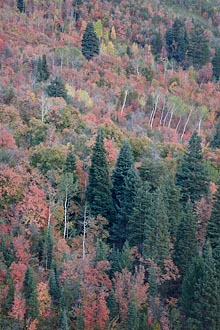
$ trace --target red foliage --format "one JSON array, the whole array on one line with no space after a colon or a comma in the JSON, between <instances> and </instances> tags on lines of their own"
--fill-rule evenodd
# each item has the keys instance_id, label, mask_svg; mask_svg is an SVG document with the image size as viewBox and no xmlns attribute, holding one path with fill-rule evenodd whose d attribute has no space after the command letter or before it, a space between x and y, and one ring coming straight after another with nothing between
<instances>
[{"instance_id":1,"label":"red foliage","mask_svg":"<svg viewBox=\"0 0 220 330\"><path fill-rule=\"evenodd\" d=\"M4 125L0 124L0 147L10 149L15 149L16 147L16 143L14 138L12 134L6 128Z\"/></svg>"},{"instance_id":2,"label":"red foliage","mask_svg":"<svg viewBox=\"0 0 220 330\"><path fill-rule=\"evenodd\" d=\"M18 262L20 262L24 264L28 265L30 259L29 246L29 242L21 235L14 237L12 240L14 248Z\"/></svg>"},{"instance_id":3,"label":"red foliage","mask_svg":"<svg viewBox=\"0 0 220 330\"><path fill-rule=\"evenodd\" d=\"M25 302L24 298L20 295L17 294L14 299L14 301L11 312L8 315L17 320L24 321L24 317L26 309L25 306Z\"/></svg>"},{"instance_id":4,"label":"red foliage","mask_svg":"<svg viewBox=\"0 0 220 330\"><path fill-rule=\"evenodd\" d=\"M27 265L23 264L25 263L19 262L17 263L13 262L10 267L11 272L11 276L12 276L14 280L14 284L17 292L21 292L21 291L23 287L23 283L25 275L27 269Z\"/></svg>"}]
</instances>

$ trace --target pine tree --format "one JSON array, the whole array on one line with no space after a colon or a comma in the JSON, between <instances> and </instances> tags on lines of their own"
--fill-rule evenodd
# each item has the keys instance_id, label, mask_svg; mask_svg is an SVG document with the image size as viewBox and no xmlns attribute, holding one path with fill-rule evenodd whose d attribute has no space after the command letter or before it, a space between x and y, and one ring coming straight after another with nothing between
<instances>
[{"instance_id":1,"label":"pine tree","mask_svg":"<svg viewBox=\"0 0 220 330\"><path fill-rule=\"evenodd\" d=\"M169 225L166 207L165 206L164 197L160 189L159 189L152 194L152 201L153 199L152 205L150 211L150 215L145 223L145 227L144 234L145 235L143 247L143 254L145 258L151 258L155 262L162 266L164 259L170 258L170 242Z\"/></svg>"},{"instance_id":2,"label":"pine tree","mask_svg":"<svg viewBox=\"0 0 220 330\"><path fill-rule=\"evenodd\" d=\"M216 193L215 193L213 202L211 215L207 225L207 239L209 240L212 247L214 249L219 245L220 241L220 185L218 185Z\"/></svg>"},{"instance_id":3,"label":"pine tree","mask_svg":"<svg viewBox=\"0 0 220 330\"><path fill-rule=\"evenodd\" d=\"M212 68L213 73L212 75L214 80L217 81L219 80L220 76L220 49L218 49L220 48L216 49L215 54L212 60L212 62L213 70Z\"/></svg>"},{"instance_id":4,"label":"pine tree","mask_svg":"<svg viewBox=\"0 0 220 330\"><path fill-rule=\"evenodd\" d=\"M180 19L176 18L171 28L167 30L166 35L166 41L168 56L169 59L173 58L173 59L179 63L183 63L185 59L186 54L188 45L188 38L187 33L185 27L185 25Z\"/></svg>"},{"instance_id":5,"label":"pine tree","mask_svg":"<svg viewBox=\"0 0 220 330\"><path fill-rule=\"evenodd\" d=\"M126 323L126 330L139 330L139 318L137 306L135 299L134 293L132 291L131 293L130 301L129 303L127 316Z\"/></svg>"},{"instance_id":6,"label":"pine tree","mask_svg":"<svg viewBox=\"0 0 220 330\"><path fill-rule=\"evenodd\" d=\"M196 131L195 131L190 138L188 148L185 153L184 157L177 172L176 178L177 180L177 184L180 188L182 202L184 204L190 199L192 203L201 199L202 196L207 197L209 189L209 181L206 167L204 162L201 144L201 139Z\"/></svg>"},{"instance_id":7,"label":"pine tree","mask_svg":"<svg viewBox=\"0 0 220 330\"><path fill-rule=\"evenodd\" d=\"M23 291L26 303L26 309L25 318L26 320L31 319L33 319L32 320L37 318L39 314L39 308L37 296L36 284L36 280L33 272L29 266L26 271L23 286Z\"/></svg>"},{"instance_id":8,"label":"pine tree","mask_svg":"<svg viewBox=\"0 0 220 330\"><path fill-rule=\"evenodd\" d=\"M15 289L14 282L12 277L10 277L8 283L8 288L7 295L2 299L1 304L1 313L4 315L8 315L8 314L11 310L14 300L15 293Z\"/></svg>"},{"instance_id":9,"label":"pine tree","mask_svg":"<svg viewBox=\"0 0 220 330\"><path fill-rule=\"evenodd\" d=\"M194 298L194 302L191 306L191 312L190 318L188 318L187 322L192 328L200 330L205 330L207 329L212 330L216 330L220 329L220 304L219 285L217 280L214 259L213 259L211 246L207 240L203 256L204 262L204 267L203 272L196 283L193 294Z\"/></svg>"},{"instance_id":10,"label":"pine tree","mask_svg":"<svg viewBox=\"0 0 220 330\"><path fill-rule=\"evenodd\" d=\"M220 148L220 124L219 121L216 125L216 129L213 139L210 143L210 147L213 148Z\"/></svg>"},{"instance_id":11,"label":"pine tree","mask_svg":"<svg viewBox=\"0 0 220 330\"><path fill-rule=\"evenodd\" d=\"M60 330L69 330L68 321L66 310L64 310L66 309L62 310L61 321Z\"/></svg>"},{"instance_id":12,"label":"pine tree","mask_svg":"<svg viewBox=\"0 0 220 330\"><path fill-rule=\"evenodd\" d=\"M25 12L25 7L24 0L17 0L17 6L18 10L22 13L23 12Z\"/></svg>"},{"instance_id":13,"label":"pine tree","mask_svg":"<svg viewBox=\"0 0 220 330\"><path fill-rule=\"evenodd\" d=\"M185 274L189 267L191 263L193 258L198 254L197 248L196 225L196 220L193 214L193 210L192 205L190 201L188 201L182 215L182 217L177 234L176 240L174 246L174 261L176 265L177 265L181 275L185 275Z\"/></svg>"},{"instance_id":14,"label":"pine tree","mask_svg":"<svg viewBox=\"0 0 220 330\"><path fill-rule=\"evenodd\" d=\"M49 79L50 74L47 63L46 56L44 53L42 56L42 59L41 57L38 59L37 68L36 78L37 82L45 81Z\"/></svg>"},{"instance_id":15,"label":"pine tree","mask_svg":"<svg viewBox=\"0 0 220 330\"><path fill-rule=\"evenodd\" d=\"M133 210L129 219L128 224L128 240L130 245L133 246L138 246L141 252L144 239L144 230L146 221L148 221L148 217L150 216L150 210L152 202L152 199L151 194L149 191L149 184L147 183L143 183L139 188L138 190L135 198Z\"/></svg>"},{"instance_id":16,"label":"pine tree","mask_svg":"<svg viewBox=\"0 0 220 330\"><path fill-rule=\"evenodd\" d=\"M87 25L87 26L83 35L82 42L82 53L87 60L88 60L92 59L94 55L98 55L99 53L99 40L94 30L93 24L90 21Z\"/></svg>"},{"instance_id":17,"label":"pine tree","mask_svg":"<svg viewBox=\"0 0 220 330\"><path fill-rule=\"evenodd\" d=\"M204 31L200 24L196 24L190 36L189 41L188 51L187 54L189 65L192 65L197 69L201 67L206 64L209 60L210 56L209 45L209 41L207 37L205 36Z\"/></svg>"},{"instance_id":18,"label":"pine tree","mask_svg":"<svg viewBox=\"0 0 220 330\"><path fill-rule=\"evenodd\" d=\"M90 209L91 215L94 216L101 215L107 219L111 222L114 215L114 211L111 194L110 182L108 166L106 156L106 152L104 146L104 140L103 131L100 129L98 133L93 151L90 170L89 171L89 182L86 194Z\"/></svg>"},{"instance_id":19,"label":"pine tree","mask_svg":"<svg viewBox=\"0 0 220 330\"><path fill-rule=\"evenodd\" d=\"M120 250L127 238L127 232L128 220L132 212L134 204L135 196L138 189L139 183L139 178L135 169L131 150L130 145L126 140L122 146L117 160L115 170L114 168L112 179L113 187L112 194L113 202L116 212L115 219L111 229L111 240Z\"/></svg>"},{"instance_id":20,"label":"pine tree","mask_svg":"<svg viewBox=\"0 0 220 330\"><path fill-rule=\"evenodd\" d=\"M55 266L54 260L51 265L50 273L49 278L49 292L53 302L55 304L59 303L60 297L61 296L59 283L57 275L56 264Z\"/></svg>"},{"instance_id":21,"label":"pine tree","mask_svg":"<svg viewBox=\"0 0 220 330\"><path fill-rule=\"evenodd\" d=\"M67 91L66 91L64 83L60 77L56 77L55 79L51 81L50 86L49 84L46 88L46 92L49 97L61 97L65 99L66 101L67 97Z\"/></svg>"}]
</instances>

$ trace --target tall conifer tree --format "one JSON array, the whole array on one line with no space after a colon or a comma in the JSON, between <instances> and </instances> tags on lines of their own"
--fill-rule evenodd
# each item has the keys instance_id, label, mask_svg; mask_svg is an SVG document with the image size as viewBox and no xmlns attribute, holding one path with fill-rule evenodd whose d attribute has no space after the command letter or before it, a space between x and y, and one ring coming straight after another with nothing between
<instances>
[{"instance_id":1,"label":"tall conifer tree","mask_svg":"<svg viewBox=\"0 0 220 330\"><path fill-rule=\"evenodd\" d=\"M209 182L207 170L204 162L201 143L201 138L195 130L189 141L189 144L182 161L179 169L176 176L177 184L180 188L182 201L184 204L190 199L192 203L201 199L202 196L207 197L209 189Z\"/></svg>"},{"instance_id":2,"label":"tall conifer tree","mask_svg":"<svg viewBox=\"0 0 220 330\"><path fill-rule=\"evenodd\" d=\"M103 130L99 129L95 144L93 149L93 153L91 162L91 166L89 172L89 183L87 189L87 197L89 204L91 215L94 216L101 215L107 219L111 222L114 214L114 212L111 194L110 180L105 148L104 147L104 141Z\"/></svg>"},{"instance_id":3,"label":"tall conifer tree","mask_svg":"<svg viewBox=\"0 0 220 330\"><path fill-rule=\"evenodd\" d=\"M99 40L94 30L93 24L90 21L87 25L87 26L83 35L82 42L82 53L85 57L88 60L92 59L93 56L99 54Z\"/></svg>"},{"instance_id":4,"label":"tall conifer tree","mask_svg":"<svg viewBox=\"0 0 220 330\"><path fill-rule=\"evenodd\" d=\"M208 222L207 229L207 239L209 240L212 247L214 249L219 245L220 241L220 186L219 184L216 192L214 196L214 202L213 200L212 210L210 218Z\"/></svg>"},{"instance_id":5,"label":"tall conifer tree","mask_svg":"<svg viewBox=\"0 0 220 330\"><path fill-rule=\"evenodd\" d=\"M23 291L26 303L26 309L25 318L26 320L30 318L32 320L37 318L39 314L39 308L37 296L36 284L36 280L33 272L29 266L26 271L23 286Z\"/></svg>"}]
</instances>

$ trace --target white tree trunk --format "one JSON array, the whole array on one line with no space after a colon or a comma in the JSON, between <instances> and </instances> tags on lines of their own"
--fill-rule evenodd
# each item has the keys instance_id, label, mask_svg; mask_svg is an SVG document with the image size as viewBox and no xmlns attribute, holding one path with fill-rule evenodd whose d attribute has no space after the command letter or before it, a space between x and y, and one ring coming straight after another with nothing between
<instances>
[{"instance_id":1,"label":"white tree trunk","mask_svg":"<svg viewBox=\"0 0 220 330\"><path fill-rule=\"evenodd\" d=\"M126 102L128 94L128 90L125 90L125 94L123 104L121 110L121 116L123 114Z\"/></svg>"},{"instance_id":2,"label":"white tree trunk","mask_svg":"<svg viewBox=\"0 0 220 330\"><path fill-rule=\"evenodd\" d=\"M186 130L186 128L190 119L193 109L191 108L190 112L188 116L185 124L183 130L181 137L181 142L182 140Z\"/></svg>"},{"instance_id":3,"label":"white tree trunk","mask_svg":"<svg viewBox=\"0 0 220 330\"><path fill-rule=\"evenodd\" d=\"M87 203L85 203L84 215L83 224L83 242L82 246L83 250L83 261L85 258L85 250L86 238L86 234L87 218Z\"/></svg>"},{"instance_id":4,"label":"white tree trunk","mask_svg":"<svg viewBox=\"0 0 220 330\"><path fill-rule=\"evenodd\" d=\"M66 237L67 229L67 212L68 196L68 188L66 187L65 195L64 210L64 232L63 236L65 240Z\"/></svg>"}]
</instances>

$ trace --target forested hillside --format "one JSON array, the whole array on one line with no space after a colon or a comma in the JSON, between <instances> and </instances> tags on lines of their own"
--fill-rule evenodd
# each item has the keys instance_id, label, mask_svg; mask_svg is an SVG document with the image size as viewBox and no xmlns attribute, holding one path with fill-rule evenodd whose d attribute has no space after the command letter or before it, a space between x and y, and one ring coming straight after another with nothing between
<instances>
[{"instance_id":1,"label":"forested hillside","mask_svg":"<svg viewBox=\"0 0 220 330\"><path fill-rule=\"evenodd\" d=\"M0 0L0 329L5 330L212 330L220 329L220 108L220 0L159 0Z\"/></svg>"}]
</instances>

